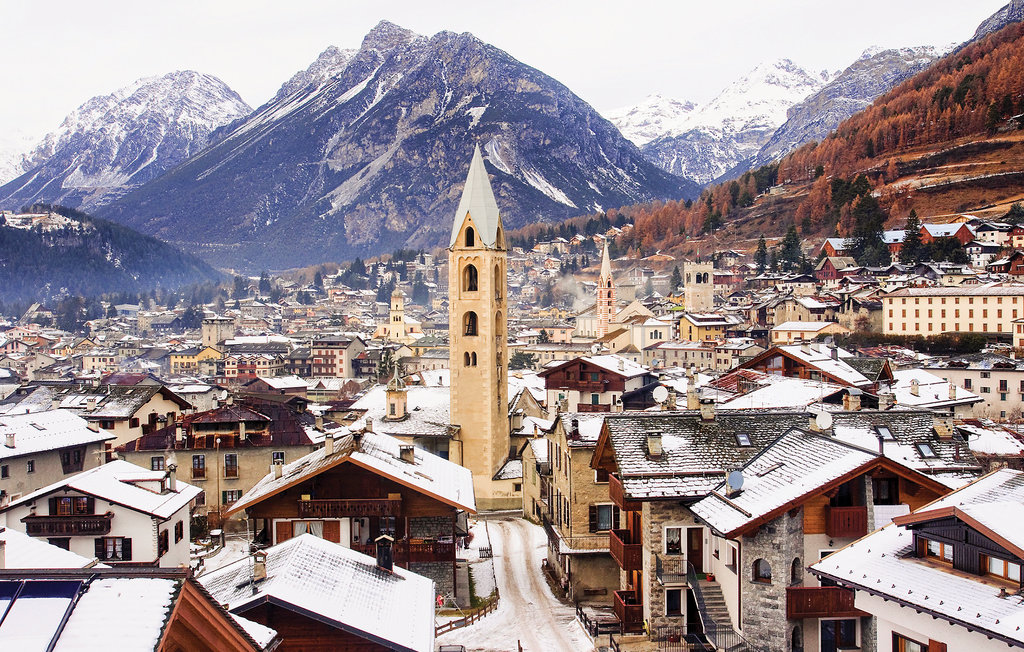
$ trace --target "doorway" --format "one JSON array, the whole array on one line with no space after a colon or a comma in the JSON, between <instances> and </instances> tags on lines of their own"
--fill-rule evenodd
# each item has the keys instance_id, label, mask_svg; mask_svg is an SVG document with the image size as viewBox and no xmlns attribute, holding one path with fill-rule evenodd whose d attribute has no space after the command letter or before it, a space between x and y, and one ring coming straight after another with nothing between
<instances>
[{"instance_id":1,"label":"doorway","mask_svg":"<svg viewBox=\"0 0 1024 652\"><path fill-rule=\"evenodd\" d=\"M703 573L703 528L688 528L687 531L686 557L688 562L692 564L696 573Z\"/></svg>"}]
</instances>

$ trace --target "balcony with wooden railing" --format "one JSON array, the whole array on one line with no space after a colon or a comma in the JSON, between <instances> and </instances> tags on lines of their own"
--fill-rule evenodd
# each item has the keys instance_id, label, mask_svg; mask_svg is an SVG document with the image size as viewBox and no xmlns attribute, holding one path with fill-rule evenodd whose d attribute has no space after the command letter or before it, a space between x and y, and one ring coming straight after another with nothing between
<instances>
[{"instance_id":1,"label":"balcony with wooden railing","mask_svg":"<svg viewBox=\"0 0 1024 652\"><path fill-rule=\"evenodd\" d=\"M630 590L622 590L614 592L613 610L621 625L622 632L635 632L643 630L643 606L640 602L637 592Z\"/></svg>"},{"instance_id":2,"label":"balcony with wooden railing","mask_svg":"<svg viewBox=\"0 0 1024 652\"><path fill-rule=\"evenodd\" d=\"M613 503L619 507L623 511L640 511L642 507L641 503L629 500L626 498L621 480L614 474L609 474L609 496Z\"/></svg>"},{"instance_id":3,"label":"balcony with wooden railing","mask_svg":"<svg viewBox=\"0 0 1024 652\"><path fill-rule=\"evenodd\" d=\"M642 557L642 546L638 543L634 543L628 530L615 529L610 531L609 544L610 553L613 558L623 570L629 571L640 570L643 562Z\"/></svg>"},{"instance_id":4,"label":"balcony with wooden railing","mask_svg":"<svg viewBox=\"0 0 1024 652\"><path fill-rule=\"evenodd\" d=\"M602 381L570 381L565 384L567 389L581 392L598 393L604 392L606 388L606 384Z\"/></svg>"},{"instance_id":5,"label":"balcony with wooden railing","mask_svg":"<svg viewBox=\"0 0 1024 652\"><path fill-rule=\"evenodd\" d=\"M826 518L826 533L829 537L840 538L858 538L867 534L867 510L866 506L843 507L825 506Z\"/></svg>"},{"instance_id":6,"label":"balcony with wooden railing","mask_svg":"<svg viewBox=\"0 0 1024 652\"><path fill-rule=\"evenodd\" d=\"M389 499L324 499L320 500L298 500L298 514L300 518L325 518L401 516L401 500Z\"/></svg>"},{"instance_id":7,"label":"balcony with wooden railing","mask_svg":"<svg viewBox=\"0 0 1024 652\"><path fill-rule=\"evenodd\" d=\"M426 539L410 539L406 540L395 541L392 546L392 553L394 562L405 567L410 563L437 562L455 562L455 545L453 541L445 541ZM350 545L352 549L372 557L376 555L376 544L355 544Z\"/></svg>"},{"instance_id":8,"label":"balcony with wooden railing","mask_svg":"<svg viewBox=\"0 0 1024 652\"><path fill-rule=\"evenodd\" d=\"M37 516L26 516L21 520L26 526L26 533L31 536L42 537L91 536L99 536L108 534L111 529L112 512L97 515Z\"/></svg>"},{"instance_id":9,"label":"balcony with wooden railing","mask_svg":"<svg viewBox=\"0 0 1024 652\"><path fill-rule=\"evenodd\" d=\"M868 614L855 608L854 603L855 594L853 590L835 586L819 587L792 586L787 588L786 597L787 619L796 620L807 618L846 618L859 617Z\"/></svg>"}]
</instances>

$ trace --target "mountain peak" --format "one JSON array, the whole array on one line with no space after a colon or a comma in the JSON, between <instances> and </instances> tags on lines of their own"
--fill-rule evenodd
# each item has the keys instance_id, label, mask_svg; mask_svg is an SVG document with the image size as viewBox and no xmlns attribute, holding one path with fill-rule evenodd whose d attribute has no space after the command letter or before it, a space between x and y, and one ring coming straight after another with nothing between
<instances>
[{"instance_id":1,"label":"mountain peak","mask_svg":"<svg viewBox=\"0 0 1024 652\"><path fill-rule=\"evenodd\" d=\"M306 69L298 72L282 85L275 96L276 100L308 86L317 86L343 72L357 53L355 49L341 49L331 44Z\"/></svg>"},{"instance_id":2,"label":"mountain peak","mask_svg":"<svg viewBox=\"0 0 1024 652\"><path fill-rule=\"evenodd\" d=\"M406 29L387 20L381 20L367 33L362 42L360 50L389 50L399 46L408 44L421 36L410 30Z\"/></svg>"}]
</instances>

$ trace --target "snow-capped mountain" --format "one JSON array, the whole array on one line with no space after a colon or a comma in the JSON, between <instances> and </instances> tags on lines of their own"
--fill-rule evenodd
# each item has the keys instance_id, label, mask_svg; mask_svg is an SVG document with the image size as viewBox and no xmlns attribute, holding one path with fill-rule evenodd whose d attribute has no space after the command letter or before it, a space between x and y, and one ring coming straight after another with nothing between
<instances>
[{"instance_id":1,"label":"snow-capped mountain","mask_svg":"<svg viewBox=\"0 0 1024 652\"><path fill-rule=\"evenodd\" d=\"M786 58L763 63L727 87L710 102L684 115L664 133L646 142L641 148L646 157L663 169L703 184L710 182L740 162L756 153L777 127L785 121L788 108L822 87L830 80L827 72L811 73ZM627 112L634 124L644 122L636 113ZM629 128L626 122L620 122L621 127Z\"/></svg>"},{"instance_id":2,"label":"snow-capped mountain","mask_svg":"<svg viewBox=\"0 0 1024 652\"><path fill-rule=\"evenodd\" d=\"M980 24L970 42L976 41L989 34L999 30L1009 24L1024 20L1024 0L1011 0L1009 4L1005 5L999 10Z\"/></svg>"},{"instance_id":3,"label":"snow-capped mountain","mask_svg":"<svg viewBox=\"0 0 1024 652\"><path fill-rule=\"evenodd\" d=\"M0 135L0 185L23 174L26 170L24 166L25 154L30 151L37 140L16 129L11 130L4 130Z\"/></svg>"},{"instance_id":4,"label":"snow-capped mountain","mask_svg":"<svg viewBox=\"0 0 1024 652\"><path fill-rule=\"evenodd\" d=\"M0 188L0 206L15 208L41 200L73 207L92 208L108 202L131 189L155 178L207 145L212 132L217 128L250 113L251 109L237 94L216 77L191 71L180 71L161 76L141 79L108 95L94 97L69 114L58 129L46 135L36 147L26 154L23 164L24 173Z\"/></svg>"},{"instance_id":5,"label":"snow-capped mountain","mask_svg":"<svg viewBox=\"0 0 1024 652\"><path fill-rule=\"evenodd\" d=\"M639 147L665 134L679 132L697 107L695 103L666 97L657 94L649 96L636 105L607 112L604 116L619 128L623 135Z\"/></svg>"},{"instance_id":6,"label":"snow-capped mountain","mask_svg":"<svg viewBox=\"0 0 1024 652\"><path fill-rule=\"evenodd\" d=\"M468 33L441 32L426 38L385 21L371 30L354 56L330 49L312 67L288 83L283 92L242 120L216 132L213 144L167 174L105 207L100 214L173 242L222 264L251 269L279 268L383 252L402 247L429 247L445 243L475 143L481 146L506 228L578 215L646 200L696 195L696 185L657 169L611 124L560 83Z\"/></svg>"},{"instance_id":7,"label":"snow-capped mountain","mask_svg":"<svg viewBox=\"0 0 1024 652\"><path fill-rule=\"evenodd\" d=\"M930 46L891 49L869 48L854 63L837 75L824 87L789 109L786 121L770 137L757 154L737 171L758 167L780 158L806 142L822 139L835 129L842 121L869 106L876 98L927 67L944 53L938 49Z\"/></svg>"}]
</instances>

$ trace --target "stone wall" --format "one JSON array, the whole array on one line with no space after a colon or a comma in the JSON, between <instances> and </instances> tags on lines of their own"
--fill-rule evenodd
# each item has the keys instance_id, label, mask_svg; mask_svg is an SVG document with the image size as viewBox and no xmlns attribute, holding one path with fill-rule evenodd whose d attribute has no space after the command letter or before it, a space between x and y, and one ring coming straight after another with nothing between
<instances>
[{"instance_id":1,"label":"stone wall","mask_svg":"<svg viewBox=\"0 0 1024 652\"><path fill-rule=\"evenodd\" d=\"M743 536L741 544L738 579L740 584L742 611L742 632L747 641L756 641L766 649L784 651L790 649L792 628L800 624L786 620L786 589L791 583L791 570L794 559L799 558L801 566L805 566L803 539L803 509L798 509L784 514L760 528L754 536ZM767 560L771 569L771 582L754 581L754 562L759 559Z\"/></svg>"},{"instance_id":2,"label":"stone wall","mask_svg":"<svg viewBox=\"0 0 1024 652\"><path fill-rule=\"evenodd\" d=\"M423 516L421 517L413 517L408 519L409 538L436 538L442 536L452 536L454 524L451 516Z\"/></svg>"},{"instance_id":3,"label":"stone wall","mask_svg":"<svg viewBox=\"0 0 1024 652\"><path fill-rule=\"evenodd\" d=\"M431 579L435 582L435 593L446 596L455 594L454 573L454 565L450 562L416 562L409 564L408 570Z\"/></svg>"}]
</instances>

